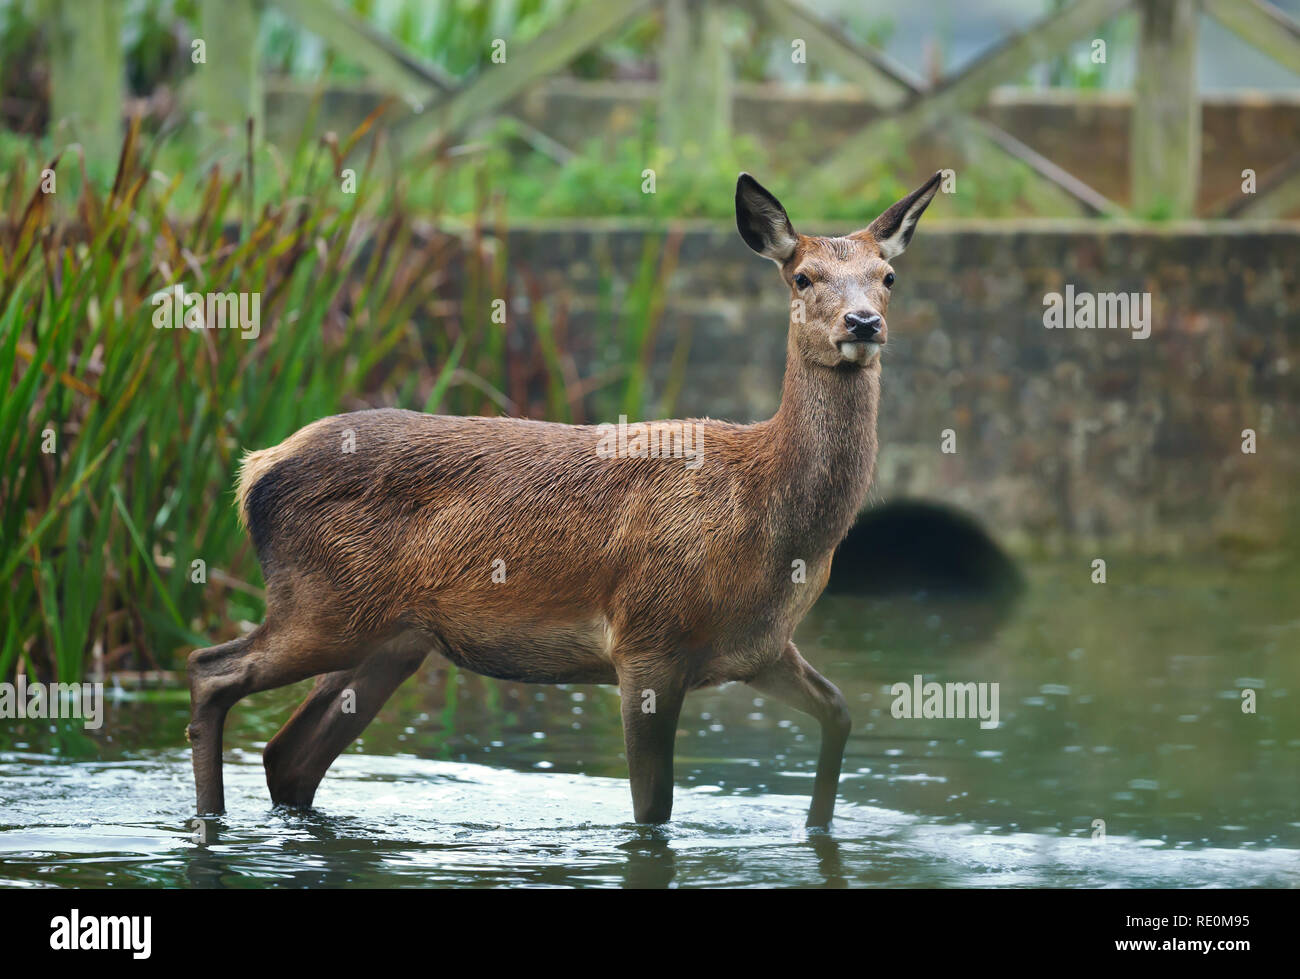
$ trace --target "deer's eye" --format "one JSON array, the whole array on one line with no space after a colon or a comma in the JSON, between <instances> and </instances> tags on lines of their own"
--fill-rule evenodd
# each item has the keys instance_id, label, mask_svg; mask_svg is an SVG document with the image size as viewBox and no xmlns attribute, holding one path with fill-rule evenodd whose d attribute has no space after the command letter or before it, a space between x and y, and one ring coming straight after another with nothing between
<instances>
[{"instance_id":1,"label":"deer's eye","mask_svg":"<svg viewBox=\"0 0 1300 979\"><path fill-rule=\"evenodd\" d=\"M885 276L883 281L886 288L892 288L895 281L895 274L892 272L888 272Z\"/></svg>"},{"instance_id":2,"label":"deer's eye","mask_svg":"<svg viewBox=\"0 0 1300 979\"><path fill-rule=\"evenodd\" d=\"M804 289L811 285L811 281L808 276L802 273L797 273L794 278L794 282L797 288Z\"/></svg>"}]
</instances>

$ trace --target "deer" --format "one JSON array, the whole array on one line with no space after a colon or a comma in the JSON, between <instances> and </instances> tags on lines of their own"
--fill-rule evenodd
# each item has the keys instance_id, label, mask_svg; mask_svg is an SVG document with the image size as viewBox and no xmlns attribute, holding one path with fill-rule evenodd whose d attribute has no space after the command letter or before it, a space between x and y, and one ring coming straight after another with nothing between
<instances>
[{"instance_id":1,"label":"deer","mask_svg":"<svg viewBox=\"0 0 1300 979\"><path fill-rule=\"evenodd\" d=\"M797 234L781 202L745 172L734 192L737 228L748 248L775 263L790 294L787 354L779 408L771 418L748 425L697 418L697 456L691 463L633 452L600 452L601 428L504 417L443 416L385 407L315 420L275 446L244 455L234 499L263 571L267 594L265 620L242 637L188 654L191 718L188 726L199 815L223 813L222 736L228 711L247 695L317 677L310 692L264 749L265 778L273 805L309 809L327 769L433 650L459 667L491 678L540 684L602 684L618 686L635 823L666 824L672 812L674 740L686 693L735 681L811 716L820 725L821 741L806 826L830 825L852 719L844 695L801 656L791 637L826 585L834 550L852 525L871 485L877 454L877 415L893 268L940 184L941 172L847 237Z\"/></svg>"}]
</instances>

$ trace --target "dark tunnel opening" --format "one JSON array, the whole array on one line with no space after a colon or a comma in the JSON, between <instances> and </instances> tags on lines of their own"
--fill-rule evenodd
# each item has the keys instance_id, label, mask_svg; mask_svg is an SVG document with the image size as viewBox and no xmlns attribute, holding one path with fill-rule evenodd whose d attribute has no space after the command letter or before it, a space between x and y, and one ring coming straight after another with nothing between
<instances>
[{"instance_id":1,"label":"dark tunnel opening","mask_svg":"<svg viewBox=\"0 0 1300 979\"><path fill-rule=\"evenodd\" d=\"M920 501L899 501L864 510L836 551L826 591L830 593L868 596L923 595L946 598L1008 602L1021 592L1025 583L1014 562L974 518L951 507Z\"/></svg>"}]
</instances>

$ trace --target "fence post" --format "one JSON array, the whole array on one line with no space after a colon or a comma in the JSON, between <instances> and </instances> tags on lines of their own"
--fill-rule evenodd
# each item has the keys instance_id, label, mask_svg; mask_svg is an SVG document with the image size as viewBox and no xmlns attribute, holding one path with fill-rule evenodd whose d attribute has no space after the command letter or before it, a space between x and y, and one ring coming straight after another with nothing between
<instances>
[{"instance_id":1,"label":"fence post","mask_svg":"<svg viewBox=\"0 0 1300 979\"><path fill-rule=\"evenodd\" d=\"M204 61L194 65L194 104L210 121L235 127L242 136L245 121L251 116L254 121L254 136L259 141L263 136L262 90L258 68L259 10L257 0L223 0L219 3L205 2L198 4L198 40L202 40Z\"/></svg>"},{"instance_id":2,"label":"fence post","mask_svg":"<svg viewBox=\"0 0 1300 979\"><path fill-rule=\"evenodd\" d=\"M730 58L722 41L725 13L722 0L664 0L665 28L659 71L659 140L678 157L686 153L714 154L724 149L731 132L732 94Z\"/></svg>"},{"instance_id":3,"label":"fence post","mask_svg":"<svg viewBox=\"0 0 1300 979\"><path fill-rule=\"evenodd\" d=\"M51 134L56 145L77 141L84 147L88 173L110 177L114 172L121 143L121 123L124 101L124 60L120 45L120 0L56 0L53 8L54 20L51 36Z\"/></svg>"},{"instance_id":4,"label":"fence post","mask_svg":"<svg viewBox=\"0 0 1300 979\"><path fill-rule=\"evenodd\" d=\"M1139 31L1134 100L1130 128L1130 158L1133 211L1142 216L1188 217L1194 213L1199 180L1201 141L1201 114L1196 75L1197 21L1200 7L1196 0L1138 0Z\"/></svg>"}]
</instances>

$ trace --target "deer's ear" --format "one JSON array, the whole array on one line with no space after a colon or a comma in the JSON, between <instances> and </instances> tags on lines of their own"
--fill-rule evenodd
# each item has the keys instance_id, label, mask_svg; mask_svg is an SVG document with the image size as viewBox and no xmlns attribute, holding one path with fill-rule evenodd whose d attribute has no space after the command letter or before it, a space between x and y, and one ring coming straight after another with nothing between
<instances>
[{"instance_id":1,"label":"deer's ear","mask_svg":"<svg viewBox=\"0 0 1300 979\"><path fill-rule=\"evenodd\" d=\"M738 179L735 199L737 227L742 238L752 250L778 263L783 263L793 255L797 245L797 237L786 213L779 201L747 173L742 173Z\"/></svg>"},{"instance_id":2,"label":"deer's ear","mask_svg":"<svg viewBox=\"0 0 1300 979\"><path fill-rule=\"evenodd\" d=\"M942 175L942 171L935 173L924 185L890 207L867 228L865 233L874 239L880 249L883 258L889 260L902 253L909 244L918 221L940 186Z\"/></svg>"}]
</instances>

